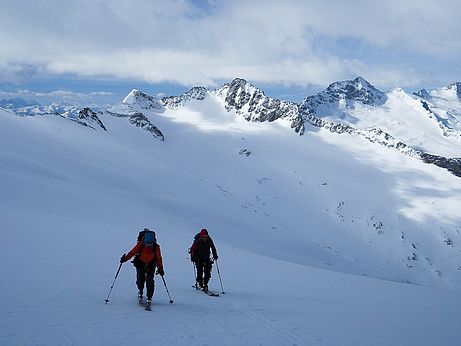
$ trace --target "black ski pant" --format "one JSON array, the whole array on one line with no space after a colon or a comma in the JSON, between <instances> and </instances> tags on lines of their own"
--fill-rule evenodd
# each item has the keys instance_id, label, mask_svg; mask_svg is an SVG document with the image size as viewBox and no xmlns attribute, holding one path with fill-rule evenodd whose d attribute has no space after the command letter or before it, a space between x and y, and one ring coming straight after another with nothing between
<instances>
[{"instance_id":1,"label":"black ski pant","mask_svg":"<svg viewBox=\"0 0 461 346\"><path fill-rule=\"evenodd\" d=\"M146 294L147 299L152 299L154 291L155 286L154 282L155 268L155 264L151 263L145 263L141 262L136 266L137 274L137 278L136 283L139 291L143 293L144 285L145 283L147 291Z\"/></svg>"},{"instance_id":2,"label":"black ski pant","mask_svg":"<svg viewBox=\"0 0 461 346\"><path fill-rule=\"evenodd\" d=\"M212 266L212 262L211 259L200 259L195 262L195 263L197 271L197 276L196 281L201 285L208 285L208 283L211 277Z\"/></svg>"}]
</instances>

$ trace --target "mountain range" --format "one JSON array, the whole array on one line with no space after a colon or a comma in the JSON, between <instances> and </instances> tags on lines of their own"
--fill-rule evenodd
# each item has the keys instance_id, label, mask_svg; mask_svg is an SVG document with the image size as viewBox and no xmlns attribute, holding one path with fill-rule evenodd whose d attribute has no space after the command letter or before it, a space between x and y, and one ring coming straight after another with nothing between
<instances>
[{"instance_id":1,"label":"mountain range","mask_svg":"<svg viewBox=\"0 0 461 346\"><path fill-rule=\"evenodd\" d=\"M409 95L399 88L386 93L377 89L362 77L356 79L332 83L324 90L315 95L306 97L300 104L267 97L262 90L242 79L238 78L220 88L209 90L203 87L195 87L183 95L166 97L159 99L137 90L130 92L120 104L106 109L114 115L128 117L131 123L150 131L163 140L162 132L142 116L142 112L147 110L163 112L164 107L174 109L184 106L193 100L201 101L208 97L215 97L227 111L234 110L247 121L258 122L288 121L296 133L303 135L307 128L317 127L341 134L346 133L364 137L375 143L399 150L403 153L419 158L425 162L445 168L455 175L461 177L461 160L459 156L461 139L461 83L452 83L446 87L429 92L423 89ZM0 107L12 110L19 115L38 115L55 114L88 125L88 108L82 109L76 105L66 106L57 105L43 106L34 101L29 102L22 99L0 100ZM101 121L95 120L98 127L105 129ZM97 114L91 109L93 120L97 118ZM138 114L133 118L135 108ZM396 111L387 112L388 108Z\"/></svg>"}]
</instances>

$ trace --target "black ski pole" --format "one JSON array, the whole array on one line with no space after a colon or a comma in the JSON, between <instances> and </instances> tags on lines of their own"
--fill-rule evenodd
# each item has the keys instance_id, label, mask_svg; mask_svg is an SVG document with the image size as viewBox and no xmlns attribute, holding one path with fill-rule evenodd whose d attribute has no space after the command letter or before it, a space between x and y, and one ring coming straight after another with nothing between
<instances>
[{"instance_id":1,"label":"black ski pole","mask_svg":"<svg viewBox=\"0 0 461 346\"><path fill-rule=\"evenodd\" d=\"M217 270L220 283L222 292L222 294L225 294L225 291L224 293L222 282L220 273L218 264L218 260L216 258L216 266Z\"/></svg>"},{"instance_id":2,"label":"black ski pole","mask_svg":"<svg viewBox=\"0 0 461 346\"><path fill-rule=\"evenodd\" d=\"M173 304L173 301L171 297L168 289L167 286L166 282L163 275L161 276L165 287L168 295L170 299L169 302L171 304Z\"/></svg>"},{"instance_id":3,"label":"black ski pole","mask_svg":"<svg viewBox=\"0 0 461 346\"><path fill-rule=\"evenodd\" d=\"M109 297L114 286L116 280L121 268L123 263L120 263L120 264L117 271L113 282L107 297L105 300L105 304L107 304L109 301Z\"/></svg>"}]
</instances>

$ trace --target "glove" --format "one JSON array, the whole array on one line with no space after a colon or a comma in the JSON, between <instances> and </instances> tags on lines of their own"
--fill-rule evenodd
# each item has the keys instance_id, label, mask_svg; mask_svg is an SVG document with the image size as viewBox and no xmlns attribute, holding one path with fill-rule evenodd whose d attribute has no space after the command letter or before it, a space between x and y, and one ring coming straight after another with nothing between
<instances>
[{"instance_id":1,"label":"glove","mask_svg":"<svg viewBox=\"0 0 461 346\"><path fill-rule=\"evenodd\" d=\"M123 254L120 259L120 263L122 263L126 262L126 257L125 259L126 254Z\"/></svg>"},{"instance_id":2,"label":"glove","mask_svg":"<svg viewBox=\"0 0 461 346\"><path fill-rule=\"evenodd\" d=\"M218 260L219 256L217 255L213 256L214 261L215 260Z\"/></svg>"},{"instance_id":3,"label":"glove","mask_svg":"<svg viewBox=\"0 0 461 346\"><path fill-rule=\"evenodd\" d=\"M195 262L195 257L191 257L191 261L194 262Z\"/></svg>"},{"instance_id":4,"label":"glove","mask_svg":"<svg viewBox=\"0 0 461 346\"><path fill-rule=\"evenodd\" d=\"M163 275L165 274L163 268L159 268L158 270L157 268L157 274L161 276L165 276Z\"/></svg>"}]
</instances>

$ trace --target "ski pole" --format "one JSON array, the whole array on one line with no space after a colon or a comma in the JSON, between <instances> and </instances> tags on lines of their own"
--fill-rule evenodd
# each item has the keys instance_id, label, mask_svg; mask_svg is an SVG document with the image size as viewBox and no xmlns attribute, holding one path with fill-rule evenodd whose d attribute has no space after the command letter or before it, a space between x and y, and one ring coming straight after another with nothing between
<instances>
[{"instance_id":1,"label":"ski pole","mask_svg":"<svg viewBox=\"0 0 461 346\"><path fill-rule=\"evenodd\" d=\"M197 280L197 276L196 271L195 264L196 263L192 262L193 265L194 275L195 284L195 288L198 289Z\"/></svg>"},{"instance_id":2,"label":"ski pole","mask_svg":"<svg viewBox=\"0 0 461 346\"><path fill-rule=\"evenodd\" d=\"M161 275L162 279L168 295L170 299L169 302L171 304L173 304L173 301L171 297L168 289L167 286L166 282L163 275Z\"/></svg>"},{"instance_id":3,"label":"ski pole","mask_svg":"<svg viewBox=\"0 0 461 346\"><path fill-rule=\"evenodd\" d=\"M222 282L220 273L218 264L218 260L216 258L216 266L217 270L220 283L222 292L222 294L225 294L225 291L224 293Z\"/></svg>"},{"instance_id":4,"label":"ski pole","mask_svg":"<svg viewBox=\"0 0 461 346\"><path fill-rule=\"evenodd\" d=\"M120 263L120 264L117 271L113 282L107 297L105 300L105 304L107 304L109 301L109 297L114 286L116 280L121 268L123 263Z\"/></svg>"}]
</instances>

